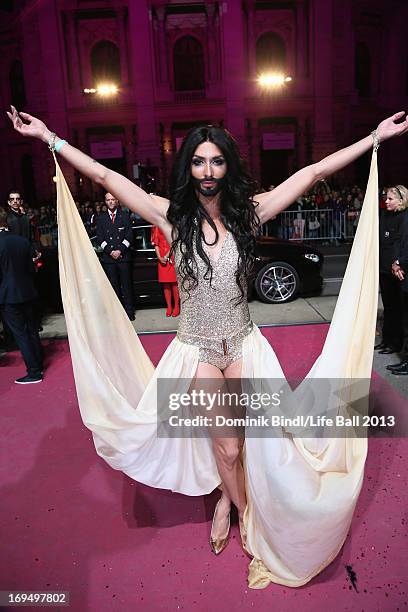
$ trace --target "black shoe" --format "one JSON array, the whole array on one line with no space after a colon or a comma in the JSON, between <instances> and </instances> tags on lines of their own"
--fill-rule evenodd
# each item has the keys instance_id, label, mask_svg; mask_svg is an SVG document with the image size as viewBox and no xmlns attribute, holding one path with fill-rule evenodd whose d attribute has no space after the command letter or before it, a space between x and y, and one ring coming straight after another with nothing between
<instances>
[{"instance_id":1,"label":"black shoe","mask_svg":"<svg viewBox=\"0 0 408 612\"><path fill-rule=\"evenodd\" d=\"M374 346L374 350L381 350L387 348L387 346L382 340L381 342L377 344Z\"/></svg>"},{"instance_id":2,"label":"black shoe","mask_svg":"<svg viewBox=\"0 0 408 612\"><path fill-rule=\"evenodd\" d=\"M390 372L394 375L408 375L408 363L407 361L403 368L402 367L397 370L393 370Z\"/></svg>"},{"instance_id":3,"label":"black shoe","mask_svg":"<svg viewBox=\"0 0 408 612\"><path fill-rule=\"evenodd\" d=\"M392 371L397 370L404 367L408 365L408 360L406 359L405 359L400 362L396 364L391 364L386 366L386 368L387 370Z\"/></svg>"},{"instance_id":4,"label":"black shoe","mask_svg":"<svg viewBox=\"0 0 408 612\"><path fill-rule=\"evenodd\" d=\"M379 354L391 354L399 352L400 349L398 349L394 347L388 347L379 351Z\"/></svg>"},{"instance_id":5,"label":"black shoe","mask_svg":"<svg viewBox=\"0 0 408 612\"><path fill-rule=\"evenodd\" d=\"M15 381L16 384L32 384L39 383L43 381L43 379L41 375L32 376L28 375L25 376L17 379Z\"/></svg>"},{"instance_id":6,"label":"black shoe","mask_svg":"<svg viewBox=\"0 0 408 612\"><path fill-rule=\"evenodd\" d=\"M128 317L130 321L134 321L135 319L135 315L133 314L128 314Z\"/></svg>"}]
</instances>

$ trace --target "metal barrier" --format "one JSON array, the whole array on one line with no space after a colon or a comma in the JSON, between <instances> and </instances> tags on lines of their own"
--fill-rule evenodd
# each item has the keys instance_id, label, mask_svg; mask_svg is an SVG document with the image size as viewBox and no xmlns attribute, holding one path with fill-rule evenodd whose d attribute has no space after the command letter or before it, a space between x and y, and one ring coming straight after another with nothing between
<instances>
[{"instance_id":1,"label":"metal barrier","mask_svg":"<svg viewBox=\"0 0 408 612\"><path fill-rule=\"evenodd\" d=\"M262 230L262 234L266 236L274 236L288 240L318 240L325 241L352 240L354 237L359 217L359 211L348 210L344 211L329 209L286 211L281 213L273 220L263 226Z\"/></svg>"}]
</instances>

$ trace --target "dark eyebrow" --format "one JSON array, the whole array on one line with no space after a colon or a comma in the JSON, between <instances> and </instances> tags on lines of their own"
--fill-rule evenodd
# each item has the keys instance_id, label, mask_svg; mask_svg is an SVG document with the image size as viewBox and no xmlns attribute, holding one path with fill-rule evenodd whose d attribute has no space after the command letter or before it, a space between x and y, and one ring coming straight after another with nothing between
<instances>
[{"instance_id":1,"label":"dark eyebrow","mask_svg":"<svg viewBox=\"0 0 408 612\"><path fill-rule=\"evenodd\" d=\"M218 159L220 158L224 158L224 155L220 154L220 155L215 156L210 159L212 160ZM196 158L201 160L205 160L206 158L203 157L198 155L193 155L193 158Z\"/></svg>"}]
</instances>

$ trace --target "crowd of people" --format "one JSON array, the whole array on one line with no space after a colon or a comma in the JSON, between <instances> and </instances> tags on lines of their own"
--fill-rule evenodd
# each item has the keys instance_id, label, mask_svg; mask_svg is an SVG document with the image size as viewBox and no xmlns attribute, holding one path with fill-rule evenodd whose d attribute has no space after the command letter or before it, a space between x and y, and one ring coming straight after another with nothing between
<instances>
[{"instance_id":1,"label":"crowd of people","mask_svg":"<svg viewBox=\"0 0 408 612\"><path fill-rule=\"evenodd\" d=\"M336 243L346 240L352 240L356 231L364 198L364 190L358 185L336 189L324 181L315 186L311 191L299 198L287 210L276 217L270 224L269 233L282 239L297 240L319 240L325 243ZM385 209L385 194L381 191L380 198L380 208ZM271 190L275 186L271 185L267 188Z\"/></svg>"},{"instance_id":2,"label":"crowd of people","mask_svg":"<svg viewBox=\"0 0 408 612\"><path fill-rule=\"evenodd\" d=\"M364 196L364 192L359 185L337 189L330 187L327 182L321 182L309 192L298 199L295 203L269 223L267 230L268 234L285 239L296 240L307 239L335 242L342 238L352 238L355 233ZM54 202L49 203L43 202L38 205L25 205L20 193L10 193L8 205L13 206L17 215L25 215L30 224L30 239L43 247L57 247L58 234L56 207ZM76 200L76 206L88 234L93 239L96 235L97 219L109 210L105 200L86 200L82 201ZM133 224L140 221L140 217L134 213L127 211ZM380 201L380 208L385 209L385 192L381 192ZM266 189L271 190L275 186L271 185ZM13 197L19 198L13 201Z\"/></svg>"}]
</instances>

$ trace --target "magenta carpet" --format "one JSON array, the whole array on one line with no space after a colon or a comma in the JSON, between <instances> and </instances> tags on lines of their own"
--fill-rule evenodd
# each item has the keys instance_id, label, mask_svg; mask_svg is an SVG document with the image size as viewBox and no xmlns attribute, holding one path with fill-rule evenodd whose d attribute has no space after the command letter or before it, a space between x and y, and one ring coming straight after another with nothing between
<instances>
[{"instance_id":1,"label":"magenta carpet","mask_svg":"<svg viewBox=\"0 0 408 612\"><path fill-rule=\"evenodd\" d=\"M371 439L364 486L346 543L337 559L307 586L296 589L273 585L262 591L249 590L246 583L248 559L241 550L237 526L232 527L232 540L220 557L212 556L208 544L211 517L217 495L192 498L146 487L109 468L95 453L90 433L83 425L79 415L67 341L47 341L47 369L44 383L25 387L14 385L13 380L24 373L19 353L9 353L0 371L1 426L1 547L0 590L70 591L71 603L69 609L74 611L189 610L210 611L241 609L284 611L388 611L405 610L408 606L406 579L407 566L408 446L405 439ZM324 325L270 328L262 330L275 349L288 377L302 377L319 354L327 329ZM155 364L171 340L173 335L147 335L141 339ZM380 401L404 406L402 398L381 377L375 376L375 388ZM356 573L358 593L352 586L346 571L347 564Z\"/></svg>"}]
</instances>

